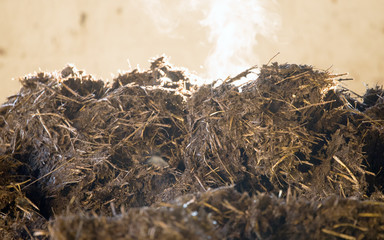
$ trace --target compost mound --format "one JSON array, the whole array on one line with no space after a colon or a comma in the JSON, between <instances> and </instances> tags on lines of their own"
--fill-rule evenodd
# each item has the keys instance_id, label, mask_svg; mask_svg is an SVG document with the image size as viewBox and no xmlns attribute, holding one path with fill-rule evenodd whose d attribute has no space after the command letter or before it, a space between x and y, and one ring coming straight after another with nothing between
<instances>
[{"instance_id":1,"label":"compost mound","mask_svg":"<svg viewBox=\"0 0 384 240\"><path fill-rule=\"evenodd\" d=\"M224 81L200 86L193 84L197 78L184 69L173 67L164 56L151 60L150 70L141 71L136 70L121 74L109 83L96 79L71 65L58 72L41 72L20 78L23 88L0 107L0 234L6 239L282 239L371 239L384 238L384 172L384 92L381 86L369 89L362 97L341 86L342 76L315 69L311 66L273 63L260 67L260 74L240 86L233 83L250 74L252 68Z\"/></svg>"}]
</instances>

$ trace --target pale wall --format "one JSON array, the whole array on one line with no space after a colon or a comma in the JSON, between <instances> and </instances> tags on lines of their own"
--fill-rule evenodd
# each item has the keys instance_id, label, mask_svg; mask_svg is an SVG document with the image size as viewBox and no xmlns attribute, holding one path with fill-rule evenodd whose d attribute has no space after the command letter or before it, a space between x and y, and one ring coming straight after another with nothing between
<instances>
[{"instance_id":1,"label":"pale wall","mask_svg":"<svg viewBox=\"0 0 384 240\"><path fill-rule=\"evenodd\" d=\"M0 90L0 100L4 101L5 97L17 92L20 86L17 78L40 69L51 71L62 68L69 62L101 78L111 79L111 73L116 74L118 69L129 70L128 58L133 68L138 64L144 68L148 66L148 59L164 52L171 57L171 61L176 65L186 67L197 72L205 71L200 68L213 45L207 41L207 29L198 24L203 14L197 10L175 16L182 18L172 32L163 32L159 30L158 25L148 14L148 8L144 8L142 2L138 1L69 0L65 1L51 0L0 0L0 82L2 86ZM321 69L327 69L332 66L334 72L349 72L352 77L356 79L351 85L352 89L361 93L365 90L362 81L372 86L384 83L384 2L380 0L363 1L359 0L323 0L319 1L297 0L280 0L275 12L281 16L281 26L276 41L263 37L258 37L259 44L253 49L260 63L265 63L278 52L281 52L276 61L314 65ZM175 0L166 0L170 7Z\"/></svg>"}]
</instances>

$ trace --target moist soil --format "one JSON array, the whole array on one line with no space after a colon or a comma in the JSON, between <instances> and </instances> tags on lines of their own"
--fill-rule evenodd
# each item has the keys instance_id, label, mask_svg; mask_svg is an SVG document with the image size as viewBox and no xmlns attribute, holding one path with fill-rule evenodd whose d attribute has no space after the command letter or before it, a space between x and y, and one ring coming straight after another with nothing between
<instances>
[{"instance_id":1,"label":"moist soil","mask_svg":"<svg viewBox=\"0 0 384 240\"><path fill-rule=\"evenodd\" d=\"M247 70L234 77L200 86L194 84L197 78L184 69L173 67L164 56L151 60L150 70L142 71L135 70L121 74L110 82L100 81L68 64L62 71L31 74L20 79L22 87L16 95L10 96L0 109L0 235L5 239L262 239L384 239L384 90L378 86L367 90L364 96L357 95L341 85L346 78L305 65L273 63ZM238 80L260 70L258 77L248 77L248 81L239 85Z\"/></svg>"}]
</instances>

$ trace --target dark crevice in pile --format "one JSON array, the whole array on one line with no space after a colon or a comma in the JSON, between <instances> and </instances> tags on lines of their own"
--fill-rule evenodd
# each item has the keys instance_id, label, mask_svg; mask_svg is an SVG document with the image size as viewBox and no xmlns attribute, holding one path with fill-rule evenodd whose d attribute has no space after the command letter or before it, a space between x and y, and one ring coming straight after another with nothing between
<instances>
[{"instance_id":1,"label":"dark crevice in pile","mask_svg":"<svg viewBox=\"0 0 384 240\"><path fill-rule=\"evenodd\" d=\"M192 76L184 70L172 67L163 56L152 61L150 70L142 72L136 70L120 75L108 84L70 66L57 73L40 73L20 79L24 87L0 107L0 207L1 213L0 232L7 239L29 238L77 239L130 238L245 239L305 239L309 236L319 239L383 236L383 202L384 96L382 88L369 89L361 101L350 96L348 91L338 91L337 77L327 72L314 70L311 66L275 63L261 67L258 79L252 79L240 88L232 84L237 78L228 79L218 86L208 85L197 87L191 83ZM247 75L248 70L238 76Z\"/></svg>"}]
</instances>

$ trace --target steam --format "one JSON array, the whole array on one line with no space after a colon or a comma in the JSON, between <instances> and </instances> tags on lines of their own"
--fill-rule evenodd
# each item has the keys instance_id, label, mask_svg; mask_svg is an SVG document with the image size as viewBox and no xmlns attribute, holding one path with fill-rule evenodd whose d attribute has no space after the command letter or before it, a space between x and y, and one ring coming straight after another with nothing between
<instances>
[{"instance_id":1,"label":"steam","mask_svg":"<svg viewBox=\"0 0 384 240\"><path fill-rule=\"evenodd\" d=\"M276 33L280 24L280 18L278 14L268 9L277 4L273 1L263 0L249 0L245 1L239 0L211 0L208 8L208 12L204 20L201 21L201 24L209 28L209 41L213 43L213 50L206 59L205 65L208 78L225 78L231 75L237 74L254 65L259 63L257 52L257 36L260 35L272 40L276 40Z\"/></svg>"},{"instance_id":2,"label":"steam","mask_svg":"<svg viewBox=\"0 0 384 240\"><path fill-rule=\"evenodd\" d=\"M201 13L197 15L203 18L198 20L199 24L208 30L208 36L202 36L202 41L208 42L213 46L206 59L203 68L205 72L203 74L205 78L214 79L220 78L224 79L229 76L234 76L256 64L260 63L257 52L257 38L261 36L271 41L275 41L277 38L276 33L280 26L281 19L276 9L278 6L276 1L270 0L205 0L183 1L166 1L166 7L164 2L159 0L145 0L147 6L154 21L159 29L172 36L177 28L179 19L183 19L183 15L192 11Z\"/></svg>"}]
</instances>

